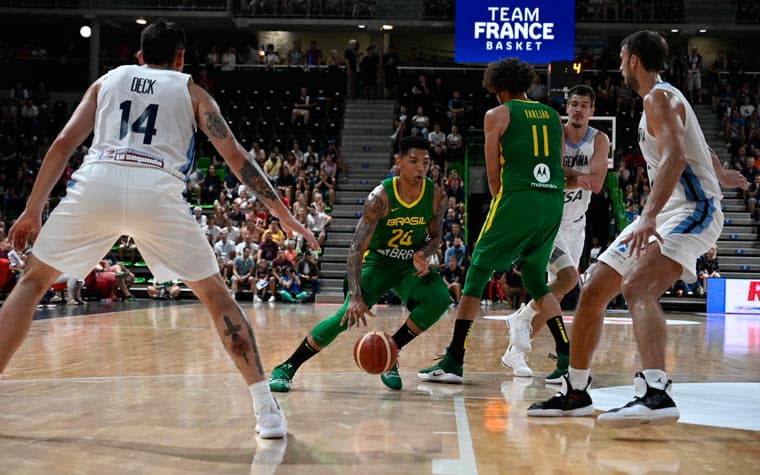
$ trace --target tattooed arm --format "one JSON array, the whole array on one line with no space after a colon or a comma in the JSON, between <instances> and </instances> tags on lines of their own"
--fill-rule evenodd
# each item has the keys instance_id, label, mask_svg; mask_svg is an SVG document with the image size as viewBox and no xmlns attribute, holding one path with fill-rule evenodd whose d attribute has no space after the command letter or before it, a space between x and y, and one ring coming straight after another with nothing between
<instances>
[{"instance_id":1,"label":"tattooed arm","mask_svg":"<svg viewBox=\"0 0 760 475\"><path fill-rule=\"evenodd\" d=\"M361 274L363 257L369 246L372 236L379 221L388 214L388 198L382 185L378 185L369 195L365 202L362 215L356 229L349 251L347 262L347 276L350 300L349 306L341 322L341 326L348 322L349 327L356 323L362 323L366 326L365 314L373 315L369 310L363 298L361 287Z\"/></svg>"},{"instance_id":2,"label":"tattooed arm","mask_svg":"<svg viewBox=\"0 0 760 475\"><path fill-rule=\"evenodd\" d=\"M215 100L203 89L190 81L189 89L197 122L203 132L207 135L214 146L228 164L231 170L241 182L253 191L274 216L278 217L284 230L290 235L294 232L303 235L313 249L319 249L319 244L311 232L298 223L281 200L278 194L259 165L240 144L229 129Z\"/></svg>"}]
</instances>

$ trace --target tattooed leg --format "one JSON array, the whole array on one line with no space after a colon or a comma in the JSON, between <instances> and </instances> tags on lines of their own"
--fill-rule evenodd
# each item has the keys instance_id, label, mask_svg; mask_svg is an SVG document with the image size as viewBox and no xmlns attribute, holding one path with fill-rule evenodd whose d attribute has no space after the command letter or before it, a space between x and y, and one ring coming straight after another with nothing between
<instances>
[{"instance_id":1,"label":"tattooed leg","mask_svg":"<svg viewBox=\"0 0 760 475\"><path fill-rule=\"evenodd\" d=\"M200 281L186 283L206 306L215 325L225 348L248 384L264 380L264 371L257 346L253 329L245 313L230 296L219 274Z\"/></svg>"}]
</instances>

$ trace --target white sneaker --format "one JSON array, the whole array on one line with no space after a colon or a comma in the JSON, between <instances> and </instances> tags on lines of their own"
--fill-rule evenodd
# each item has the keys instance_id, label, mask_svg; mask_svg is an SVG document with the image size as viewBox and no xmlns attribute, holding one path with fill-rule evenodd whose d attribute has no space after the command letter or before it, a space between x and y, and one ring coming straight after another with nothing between
<instances>
[{"instance_id":1,"label":"white sneaker","mask_svg":"<svg viewBox=\"0 0 760 475\"><path fill-rule=\"evenodd\" d=\"M276 300L275 296L273 294L268 300L269 303L274 303Z\"/></svg>"},{"instance_id":2,"label":"white sneaker","mask_svg":"<svg viewBox=\"0 0 760 475\"><path fill-rule=\"evenodd\" d=\"M657 425L676 423L680 417L680 412L672 398L672 380L666 381L664 389L655 388L649 385L642 373L637 373L634 379L635 394L634 399L624 406L610 410L599 415L596 421L603 426L617 428L625 428L648 424Z\"/></svg>"},{"instance_id":3,"label":"white sneaker","mask_svg":"<svg viewBox=\"0 0 760 475\"><path fill-rule=\"evenodd\" d=\"M525 353L519 351L512 345L510 345L504 354L501 359L502 365L513 370L513 375L519 377L532 377L533 373L527 364L527 358Z\"/></svg>"},{"instance_id":4,"label":"white sneaker","mask_svg":"<svg viewBox=\"0 0 760 475\"><path fill-rule=\"evenodd\" d=\"M531 322L526 316L526 305L522 304L518 310L507 317L507 324L509 329L510 343L521 352L525 353L529 353L532 348L530 335L531 331Z\"/></svg>"},{"instance_id":5,"label":"white sneaker","mask_svg":"<svg viewBox=\"0 0 760 475\"><path fill-rule=\"evenodd\" d=\"M256 414L257 423L255 429L258 434L264 439L277 439L284 438L287 433L287 422L285 417L281 410L275 403Z\"/></svg>"},{"instance_id":6,"label":"white sneaker","mask_svg":"<svg viewBox=\"0 0 760 475\"><path fill-rule=\"evenodd\" d=\"M262 301L262 299L256 294L254 294L253 302L256 303L261 303Z\"/></svg>"}]
</instances>

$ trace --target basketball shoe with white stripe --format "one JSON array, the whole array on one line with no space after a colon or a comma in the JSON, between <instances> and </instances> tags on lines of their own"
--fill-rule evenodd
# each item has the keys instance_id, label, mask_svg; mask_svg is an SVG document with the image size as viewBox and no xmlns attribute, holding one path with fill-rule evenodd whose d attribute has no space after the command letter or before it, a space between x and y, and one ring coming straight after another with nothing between
<instances>
[{"instance_id":1,"label":"basketball shoe with white stripe","mask_svg":"<svg viewBox=\"0 0 760 475\"><path fill-rule=\"evenodd\" d=\"M597 419L599 424L603 426L618 428L627 428L647 424L656 425L671 424L678 421L680 413L671 395L672 381L668 380L664 385L664 389L653 387L647 381L643 373L639 372L634 379L635 397L629 403L624 406L610 410L600 415ZM658 381L661 385L663 381Z\"/></svg>"}]
</instances>

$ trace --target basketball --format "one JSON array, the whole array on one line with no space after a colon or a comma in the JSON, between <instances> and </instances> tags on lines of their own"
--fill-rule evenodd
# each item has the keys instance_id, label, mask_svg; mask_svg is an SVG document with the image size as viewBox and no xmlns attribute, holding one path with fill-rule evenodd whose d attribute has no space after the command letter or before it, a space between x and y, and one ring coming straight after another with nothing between
<instances>
[{"instance_id":1,"label":"basketball","mask_svg":"<svg viewBox=\"0 0 760 475\"><path fill-rule=\"evenodd\" d=\"M398 355L398 348L395 342L387 333L374 331L361 336L357 341L354 347L354 358L358 366L365 371L371 374L380 374L389 370L396 362Z\"/></svg>"}]
</instances>

